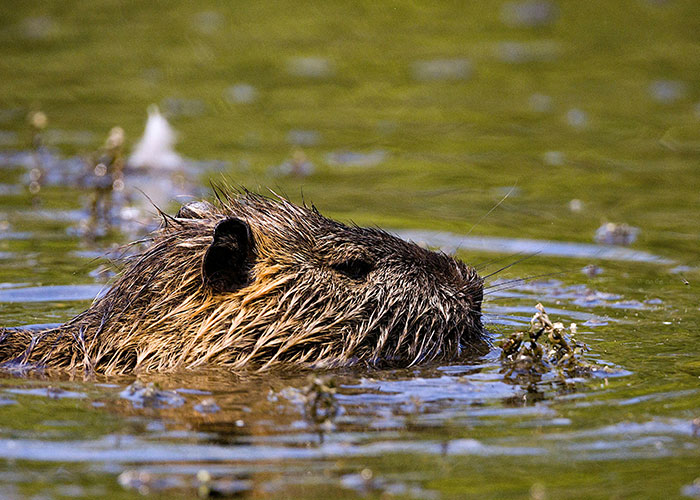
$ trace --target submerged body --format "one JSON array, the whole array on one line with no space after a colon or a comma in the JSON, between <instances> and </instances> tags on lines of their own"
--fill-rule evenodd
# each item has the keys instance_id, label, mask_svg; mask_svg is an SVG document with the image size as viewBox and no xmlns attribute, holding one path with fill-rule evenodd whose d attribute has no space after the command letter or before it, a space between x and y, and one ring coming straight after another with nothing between
<instances>
[{"instance_id":1,"label":"submerged body","mask_svg":"<svg viewBox=\"0 0 700 500\"><path fill-rule=\"evenodd\" d=\"M347 226L322 216L316 209L294 205L290 201L245 193L221 195L217 203L197 202L183 206L175 217L167 216L143 253L129 259L113 286L86 311L58 328L41 331L6 329L0 333L0 362L6 362L110 373L124 373L139 370L170 370L212 364L235 368L263 368L283 362L309 366L340 366L362 363L373 365L406 366L432 360L450 360L466 353L482 353L488 346L481 323L483 281L473 268L445 254L429 251L378 229Z\"/></svg>"}]
</instances>

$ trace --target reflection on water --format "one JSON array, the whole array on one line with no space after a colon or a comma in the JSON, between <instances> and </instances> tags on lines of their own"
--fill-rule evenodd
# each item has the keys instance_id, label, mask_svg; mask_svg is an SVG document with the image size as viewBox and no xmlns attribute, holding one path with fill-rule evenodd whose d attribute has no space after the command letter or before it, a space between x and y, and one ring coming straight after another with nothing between
<instances>
[{"instance_id":1,"label":"reflection on water","mask_svg":"<svg viewBox=\"0 0 700 500\"><path fill-rule=\"evenodd\" d=\"M575 379L569 387L546 383L525 389L501 374L497 350L474 363L394 371L347 371L324 374L335 381L334 399L338 408L326 426L308 415L308 373L232 373L216 371L139 376L134 383L132 378L105 379L109 383L73 382L59 378L44 380L6 379L1 390L2 408L22 413L45 401L84 400L78 415L70 416L69 408L57 405L55 418L41 417L41 427L6 428L0 436L0 457L20 461L98 464L103 472L119 471L118 484L131 491L192 491L206 482L214 492L258 492L293 484L314 485L321 478L334 487L360 491L412 490L424 499L422 485L409 476L396 482L376 471L317 475L339 460L361 463L384 456L418 455L423 460L476 457L530 457L555 462L660 459L669 455L686 456L696 450L696 426L691 419L672 417L629 418L634 414L625 413L614 425L594 420L582 427L576 416L580 411L671 403L699 396L698 389L658 392L637 396L627 396L626 380L635 378L633 372L618 367L591 380ZM521 328L529 322L533 300L547 300L560 306L549 311L578 321L596 311L620 302L622 297L550 280L521 284L495 297L488 308L490 329L497 331L512 325ZM81 418L99 419L108 414L120 416L118 429L93 429L91 438L82 434ZM42 296L41 287L25 297L42 297L46 300L71 300L68 292L59 299L54 286ZM296 464L306 470L312 462L322 468L305 480L295 477ZM577 300L590 295L601 297L580 313L575 311ZM17 294L14 300L22 300L22 287L2 291ZM513 305L495 305L503 298L512 299ZM593 349L598 364L609 364ZM584 338L593 335L593 330L582 330ZM531 436L532 429L539 429L540 437ZM202 469L209 475L202 481Z\"/></svg>"},{"instance_id":2,"label":"reflection on water","mask_svg":"<svg viewBox=\"0 0 700 500\"><path fill-rule=\"evenodd\" d=\"M642 251L610 246L578 243L536 240L517 238L506 238L466 236L427 230L405 230L398 231L398 235L409 240L432 247L438 248L447 253L454 254L458 249L465 250L484 251L508 254L536 254L548 256L591 259L614 260L637 262L652 262L669 264L673 261Z\"/></svg>"},{"instance_id":3,"label":"reflection on water","mask_svg":"<svg viewBox=\"0 0 700 500\"><path fill-rule=\"evenodd\" d=\"M578 323L577 338L589 345L588 359L611 370L596 377L524 387L500 374L497 348L481 359L398 371L348 370L321 372L228 373L217 370L83 380L82 374L6 373L0 380L0 489L1 498L133 498L135 494L309 498L594 498L699 497L700 412L697 285L700 281L699 221L700 101L696 0L605 2L506 0L494 3L442 4L307 2L120 4L74 2L0 5L0 54L4 70L0 85L0 325L58 324L83 311L111 277L127 242L141 237L157 224L154 204L172 214L180 202L209 195L211 180L278 192L317 205L325 214L366 225L378 225L476 264L487 279L485 319L495 341L527 328L537 301L564 324ZM145 166L127 171L112 200L110 230L88 233L91 191L102 186L111 166L94 161L113 126L124 130L124 157L134 152L150 104L156 104L178 134L169 134L165 146L183 162L170 171ZM328 411L309 411L312 399Z\"/></svg>"}]
</instances>

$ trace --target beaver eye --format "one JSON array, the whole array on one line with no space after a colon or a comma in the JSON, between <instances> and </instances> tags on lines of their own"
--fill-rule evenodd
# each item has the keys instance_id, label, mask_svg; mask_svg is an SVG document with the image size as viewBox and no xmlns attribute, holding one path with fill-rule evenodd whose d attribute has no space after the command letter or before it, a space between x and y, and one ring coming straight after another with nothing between
<instances>
[{"instance_id":1,"label":"beaver eye","mask_svg":"<svg viewBox=\"0 0 700 500\"><path fill-rule=\"evenodd\" d=\"M362 259L347 259L349 260L331 264L331 268L340 273L352 279L357 280L365 279L373 267L372 263Z\"/></svg>"}]
</instances>

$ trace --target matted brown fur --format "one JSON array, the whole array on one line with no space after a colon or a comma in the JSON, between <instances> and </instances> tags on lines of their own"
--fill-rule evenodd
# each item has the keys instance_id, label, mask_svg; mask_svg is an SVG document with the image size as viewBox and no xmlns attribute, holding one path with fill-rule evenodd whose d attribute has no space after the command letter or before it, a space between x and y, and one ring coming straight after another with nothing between
<instances>
[{"instance_id":1,"label":"matted brown fur","mask_svg":"<svg viewBox=\"0 0 700 500\"><path fill-rule=\"evenodd\" d=\"M319 366L341 366L355 364L406 366L433 360L451 360L467 352L482 352L487 345L481 323L483 281L473 268L443 253L432 252L377 229L348 226L322 216L314 207L298 206L282 198L270 198L245 192L222 194L215 203L197 202L184 206L175 217L164 216L164 222L142 254L128 258L125 268L109 291L84 312L58 328L38 332L18 329L3 330L0 336L0 361L106 373L124 373L139 370L171 370L212 364L234 368L264 368L280 363Z\"/></svg>"}]
</instances>

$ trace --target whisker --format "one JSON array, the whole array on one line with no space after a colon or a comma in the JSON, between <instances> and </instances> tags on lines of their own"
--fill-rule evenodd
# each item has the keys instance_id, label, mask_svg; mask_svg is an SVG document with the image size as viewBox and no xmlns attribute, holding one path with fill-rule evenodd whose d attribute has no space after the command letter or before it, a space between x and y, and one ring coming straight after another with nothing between
<instances>
[{"instance_id":1,"label":"whisker","mask_svg":"<svg viewBox=\"0 0 700 500\"><path fill-rule=\"evenodd\" d=\"M465 236L469 236L474 229L489 215L509 197L516 188L517 184L517 179L514 184L506 194L485 214L477 221L465 235Z\"/></svg>"},{"instance_id":2,"label":"whisker","mask_svg":"<svg viewBox=\"0 0 700 500\"><path fill-rule=\"evenodd\" d=\"M538 278L554 276L565 274L572 272L573 271L568 270L564 271L557 272L540 274L527 277L510 280L485 287L484 288L485 292L484 295L487 294L486 290L488 290L488 294L503 290L512 288L518 284L533 280Z\"/></svg>"},{"instance_id":3,"label":"whisker","mask_svg":"<svg viewBox=\"0 0 700 500\"><path fill-rule=\"evenodd\" d=\"M517 252L506 256L496 257L483 262L481 262L472 266L474 269L478 271L483 269L487 266L510 258L518 256L523 254L522 250L521 252Z\"/></svg>"},{"instance_id":4,"label":"whisker","mask_svg":"<svg viewBox=\"0 0 700 500\"><path fill-rule=\"evenodd\" d=\"M507 319L512 321L513 320L513 316L508 314L504 314L488 313L489 314L485 314L481 317L484 319L489 319L498 318Z\"/></svg>"},{"instance_id":5,"label":"whisker","mask_svg":"<svg viewBox=\"0 0 700 500\"><path fill-rule=\"evenodd\" d=\"M168 227L168 225L171 221L180 224L182 223L178 221L173 217L164 212L144 191L137 187L135 189L142 194L155 209L160 217L162 218L164 227Z\"/></svg>"},{"instance_id":6,"label":"whisker","mask_svg":"<svg viewBox=\"0 0 700 500\"><path fill-rule=\"evenodd\" d=\"M483 279L487 279L492 276L509 268L534 256L538 255L541 251L537 251L527 255L505 266L504 266L497 270L485 276L483 276Z\"/></svg>"},{"instance_id":7,"label":"whisker","mask_svg":"<svg viewBox=\"0 0 700 500\"><path fill-rule=\"evenodd\" d=\"M504 296L496 297L492 295L489 295L488 299L484 299L484 304L488 304L499 301L508 300L515 300L522 299L522 297ZM497 290L493 293L501 291Z\"/></svg>"}]
</instances>

